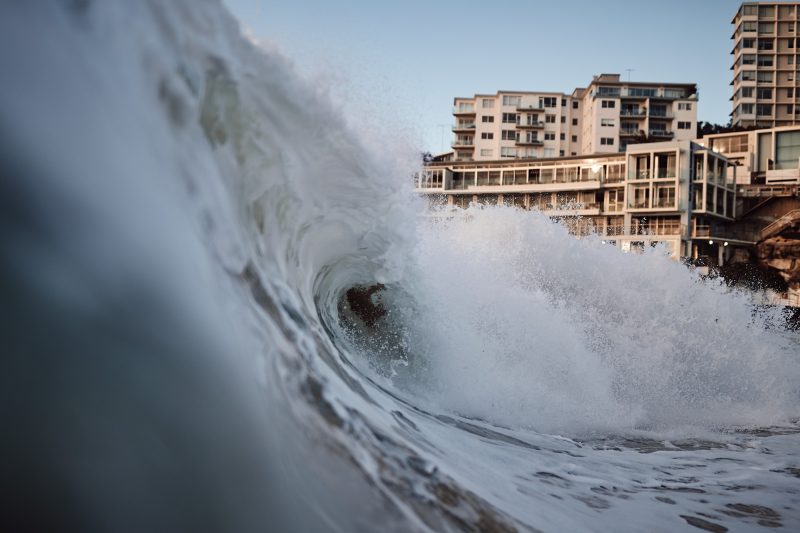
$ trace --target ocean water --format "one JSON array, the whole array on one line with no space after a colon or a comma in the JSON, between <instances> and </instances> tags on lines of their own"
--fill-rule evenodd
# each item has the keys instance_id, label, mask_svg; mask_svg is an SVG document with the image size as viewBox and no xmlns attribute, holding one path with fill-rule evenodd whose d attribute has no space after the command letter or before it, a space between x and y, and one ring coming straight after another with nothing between
<instances>
[{"instance_id":1,"label":"ocean water","mask_svg":"<svg viewBox=\"0 0 800 533\"><path fill-rule=\"evenodd\" d=\"M777 311L753 308L749 296L701 278L656 248L642 255L626 255L594 238L576 240L544 216L496 206L429 214L410 188L415 155L378 149L359 136L321 88L300 79L288 59L249 40L218 1L7 2L0 6L0 215L3 346L0 413L0 522L4 530L159 531L739 531L800 528L800 342L782 328Z\"/></svg>"}]
</instances>

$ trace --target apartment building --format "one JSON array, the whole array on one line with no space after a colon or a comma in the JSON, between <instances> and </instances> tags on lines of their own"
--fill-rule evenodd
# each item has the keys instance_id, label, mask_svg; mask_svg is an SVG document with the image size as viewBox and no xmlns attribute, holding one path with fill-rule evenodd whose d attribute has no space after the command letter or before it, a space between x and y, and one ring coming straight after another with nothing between
<instances>
[{"instance_id":1,"label":"apartment building","mask_svg":"<svg viewBox=\"0 0 800 533\"><path fill-rule=\"evenodd\" d=\"M733 86L731 122L734 126L754 126L764 128L800 124L800 102L798 98L798 87L797 51L798 47L797 20L800 13L800 2L767 2L763 3L745 2L740 7L732 21L734 27L732 56Z\"/></svg>"},{"instance_id":2,"label":"apartment building","mask_svg":"<svg viewBox=\"0 0 800 533\"><path fill-rule=\"evenodd\" d=\"M727 133L707 135L698 142L717 152L724 154L731 164L729 171L732 177L735 168L736 182L740 185L800 185L800 125L796 125Z\"/></svg>"},{"instance_id":3,"label":"apartment building","mask_svg":"<svg viewBox=\"0 0 800 533\"><path fill-rule=\"evenodd\" d=\"M624 152L628 144L639 144L646 141L657 142L672 140L687 141L695 138L697 122L697 84L681 83L654 83L622 81L619 74L602 74L594 77L587 88L575 90L581 94L582 123L582 140L581 153Z\"/></svg>"},{"instance_id":4,"label":"apartment building","mask_svg":"<svg viewBox=\"0 0 800 533\"><path fill-rule=\"evenodd\" d=\"M477 94L472 97L454 99L453 147L455 158L460 161L483 161L499 159L571 157L584 154L624 152L628 143L652 140L688 140L694 138L697 120L697 90L694 84L623 82L618 74L602 74L594 77L588 88L577 88L571 94L546 92L499 91L495 94Z\"/></svg>"},{"instance_id":5,"label":"apartment building","mask_svg":"<svg viewBox=\"0 0 800 533\"><path fill-rule=\"evenodd\" d=\"M536 209L562 222L576 235L598 234L609 244L627 251L635 251L663 242L675 258L709 256L722 263L728 255L730 241L716 238L717 228L735 217L735 183L726 178L728 161L723 156L691 141L668 141L627 146L625 153L612 153L527 160L446 161L429 163L416 178L416 190L434 203L466 208L471 203L512 205L525 209Z\"/></svg>"},{"instance_id":6,"label":"apartment building","mask_svg":"<svg viewBox=\"0 0 800 533\"><path fill-rule=\"evenodd\" d=\"M581 149L579 100L569 95L560 93L508 91L498 91L496 95L478 94L469 98L455 98L453 113L455 120L453 128L454 137L452 146L457 160L490 160L504 158L547 158L577 155Z\"/></svg>"}]
</instances>

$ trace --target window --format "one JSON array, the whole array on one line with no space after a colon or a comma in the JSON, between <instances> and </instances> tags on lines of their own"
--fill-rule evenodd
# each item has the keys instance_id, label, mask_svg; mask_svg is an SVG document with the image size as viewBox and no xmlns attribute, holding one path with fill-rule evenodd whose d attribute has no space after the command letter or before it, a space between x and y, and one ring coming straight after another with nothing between
<instances>
[{"instance_id":1,"label":"window","mask_svg":"<svg viewBox=\"0 0 800 533\"><path fill-rule=\"evenodd\" d=\"M786 106L786 113L788 114L792 114L793 110L793 108L791 104L787 105Z\"/></svg>"},{"instance_id":2,"label":"window","mask_svg":"<svg viewBox=\"0 0 800 533\"><path fill-rule=\"evenodd\" d=\"M457 108L458 112L470 112L474 111L474 104L471 102L459 102Z\"/></svg>"},{"instance_id":3,"label":"window","mask_svg":"<svg viewBox=\"0 0 800 533\"><path fill-rule=\"evenodd\" d=\"M604 108L615 108L615 101L613 100L602 100L601 107Z\"/></svg>"},{"instance_id":4,"label":"window","mask_svg":"<svg viewBox=\"0 0 800 533\"><path fill-rule=\"evenodd\" d=\"M748 115L753 114L754 110L754 105L752 104L742 104L740 107L740 113L742 114L746 114Z\"/></svg>"},{"instance_id":5,"label":"window","mask_svg":"<svg viewBox=\"0 0 800 533\"><path fill-rule=\"evenodd\" d=\"M794 96L794 89L792 88L788 88L787 91L787 97L789 98L793 98Z\"/></svg>"},{"instance_id":6,"label":"window","mask_svg":"<svg viewBox=\"0 0 800 533\"><path fill-rule=\"evenodd\" d=\"M772 67L773 65L773 56L769 55L765 56L762 55L758 57L757 64L760 67Z\"/></svg>"},{"instance_id":7,"label":"window","mask_svg":"<svg viewBox=\"0 0 800 533\"><path fill-rule=\"evenodd\" d=\"M629 96L638 97L656 97L658 92L656 88L638 87L630 87L627 92Z\"/></svg>"},{"instance_id":8,"label":"window","mask_svg":"<svg viewBox=\"0 0 800 533\"><path fill-rule=\"evenodd\" d=\"M539 107L550 108L556 107L557 99L556 97L540 97L539 100Z\"/></svg>"},{"instance_id":9,"label":"window","mask_svg":"<svg viewBox=\"0 0 800 533\"><path fill-rule=\"evenodd\" d=\"M507 140L516 141L517 139L516 132L513 130L502 130L501 133L501 139L503 140Z\"/></svg>"},{"instance_id":10,"label":"window","mask_svg":"<svg viewBox=\"0 0 800 533\"><path fill-rule=\"evenodd\" d=\"M722 151L726 153L748 152L748 135L736 135L738 136L724 137L712 140L711 147L716 151Z\"/></svg>"},{"instance_id":11,"label":"window","mask_svg":"<svg viewBox=\"0 0 800 533\"><path fill-rule=\"evenodd\" d=\"M544 134L544 138L546 141L550 141L555 140L555 133L553 132L545 132Z\"/></svg>"},{"instance_id":12,"label":"window","mask_svg":"<svg viewBox=\"0 0 800 533\"><path fill-rule=\"evenodd\" d=\"M578 109L579 105L579 102L576 100L575 99L572 103L572 109Z\"/></svg>"},{"instance_id":13,"label":"window","mask_svg":"<svg viewBox=\"0 0 800 533\"><path fill-rule=\"evenodd\" d=\"M758 104L756 107L756 114L759 116L768 116L772 115L772 105L770 104Z\"/></svg>"},{"instance_id":14,"label":"window","mask_svg":"<svg viewBox=\"0 0 800 533\"><path fill-rule=\"evenodd\" d=\"M494 106L494 99L489 98L486 98L482 99L482 108L487 109L493 108Z\"/></svg>"},{"instance_id":15,"label":"window","mask_svg":"<svg viewBox=\"0 0 800 533\"><path fill-rule=\"evenodd\" d=\"M691 122L685 121L678 121L677 126L678 129L687 130L691 129Z\"/></svg>"},{"instance_id":16,"label":"window","mask_svg":"<svg viewBox=\"0 0 800 533\"><path fill-rule=\"evenodd\" d=\"M567 103L566 98L562 98L561 102L561 106L564 107L566 107Z\"/></svg>"},{"instance_id":17,"label":"window","mask_svg":"<svg viewBox=\"0 0 800 533\"><path fill-rule=\"evenodd\" d=\"M614 138L604 137L603 137L599 140L601 141L601 145L609 146L613 146L614 144Z\"/></svg>"},{"instance_id":18,"label":"window","mask_svg":"<svg viewBox=\"0 0 800 533\"><path fill-rule=\"evenodd\" d=\"M519 106L521 97L519 96L503 95L502 100L502 105L505 106Z\"/></svg>"},{"instance_id":19,"label":"window","mask_svg":"<svg viewBox=\"0 0 800 533\"><path fill-rule=\"evenodd\" d=\"M788 39L787 40L786 45L787 43L787 48L792 49L795 47L795 39L794 38Z\"/></svg>"},{"instance_id":20,"label":"window","mask_svg":"<svg viewBox=\"0 0 800 533\"><path fill-rule=\"evenodd\" d=\"M758 46L758 50L762 51L767 50L773 50L774 48L774 43L773 39L768 39L760 38L757 40Z\"/></svg>"},{"instance_id":21,"label":"window","mask_svg":"<svg viewBox=\"0 0 800 533\"><path fill-rule=\"evenodd\" d=\"M744 98L752 98L754 89L753 87L743 87L741 90L741 97Z\"/></svg>"},{"instance_id":22,"label":"window","mask_svg":"<svg viewBox=\"0 0 800 533\"><path fill-rule=\"evenodd\" d=\"M602 97L602 96L611 97L619 97L621 93L620 88L616 87L610 87L600 86L597 90L597 94Z\"/></svg>"},{"instance_id":23,"label":"window","mask_svg":"<svg viewBox=\"0 0 800 533\"><path fill-rule=\"evenodd\" d=\"M481 149L480 152L480 156L483 157L492 157L493 153L493 150L491 149Z\"/></svg>"},{"instance_id":24,"label":"window","mask_svg":"<svg viewBox=\"0 0 800 533\"><path fill-rule=\"evenodd\" d=\"M566 123L566 116L561 116L561 122L562 124Z\"/></svg>"},{"instance_id":25,"label":"window","mask_svg":"<svg viewBox=\"0 0 800 533\"><path fill-rule=\"evenodd\" d=\"M794 56L790 56L792 55L788 56L787 57L787 64L790 65L794 64Z\"/></svg>"},{"instance_id":26,"label":"window","mask_svg":"<svg viewBox=\"0 0 800 533\"><path fill-rule=\"evenodd\" d=\"M546 114L545 117L545 122L548 123L555 123L555 115L551 114Z\"/></svg>"},{"instance_id":27,"label":"window","mask_svg":"<svg viewBox=\"0 0 800 533\"><path fill-rule=\"evenodd\" d=\"M575 143L576 141L577 143L577 135L572 135L571 138L571 142Z\"/></svg>"},{"instance_id":28,"label":"window","mask_svg":"<svg viewBox=\"0 0 800 533\"><path fill-rule=\"evenodd\" d=\"M602 118L601 121L601 126L604 127L614 127L614 120L609 118Z\"/></svg>"},{"instance_id":29,"label":"window","mask_svg":"<svg viewBox=\"0 0 800 533\"><path fill-rule=\"evenodd\" d=\"M776 132L776 160L775 169L791 169L798 168L798 161L800 158L800 132L794 131L788 132Z\"/></svg>"},{"instance_id":30,"label":"window","mask_svg":"<svg viewBox=\"0 0 800 533\"><path fill-rule=\"evenodd\" d=\"M742 25L742 31L745 32L753 32L757 31L758 25L756 21L745 21Z\"/></svg>"},{"instance_id":31,"label":"window","mask_svg":"<svg viewBox=\"0 0 800 533\"><path fill-rule=\"evenodd\" d=\"M517 114L515 113L502 113L502 122L504 123L508 123L515 124L517 121Z\"/></svg>"},{"instance_id":32,"label":"window","mask_svg":"<svg viewBox=\"0 0 800 533\"><path fill-rule=\"evenodd\" d=\"M515 157L517 156L517 152L516 148L510 147L502 147L501 150L501 157Z\"/></svg>"},{"instance_id":33,"label":"window","mask_svg":"<svg viewBox=\"0 0 800 533\"><path fill-rule=\"evenodd\" d=\"M774 6L758 6L758 18L774 18Z\"/></svg>"},{"instance_id":34,"label":"window","mask_svg":"<svg viewBox=\"0 0 800 533\"><path fill-rule=\"evenodd\" d=\"M773 34L774 32L774 23L770 22L769 23L763 22L765 23L759 23L758 26L758 30L759 34Z\"/></svg>"},{"instance_id":35,"label":"window","mask_svg":"<svg viewBox=\"0 0 800 533\"><path fill-rule=\"evenodd\" d=\"M757 91L757 99L764 100L771 100L772 98L772 89L770 88L758 88Z\"/></svg>"},{"instance_id":36,"label":"window","mask_svg":"<svg viewBox=\"0 0 800 533\"><path fill-rule=\"evenodd\" d=\"M743 16L753 16L757 15L757 10L758 6L754 5L744 5L743 7L742 5L743 11Z\"/></svg>"},{"instance_id":37,"label":"window","mask_svg":"<svg viewBox=\"0 0 800 533\"><path fill-rule=\"evenodd\" d=\"M483 123L494 123L494 116L489 115L485 115L481 117Z\"/></svg>"},{"instance_id":38,"label":"window","mask_svg":"<svg viewBox=\"0 0 800 533\"><path fill-rule=\"evenodd\" d=\"M742 48L755 48L756 40L753 38L746 38L742 39Z\"/></svg>"},{"instance_id":39,"label":"window","mask_svg":"<svg viewBox=\"0 0 800 533\"><path fill-rule=\"evenodd\" d=\"M575 156L578 154L575 152L571 152L571 156Z\"/></svg>"},{"instance_id":40,"label":"window","mask_svg":"<svg viewBox=\"0 0 800 533\"><path fill-rule=\"evenodd\" d=\"M481 135L481 139L488 140L492 140L493 138L493 133L491 132L482 132Z\"/></svg>"},{"instance_id":41,"label":"window","mask_svg":"<svg viewBox=\"0 0 800 533\"><path fill-rule=\"evenodd\" d=\"M691 110L692 108L692 104L687 102L679 102L678 105L678 110Z\"/></svg>"},{"instance_id":42,"label":"window","mask_svg":"<svg viewBox=\"0 0 800 533\"><path fill-rule=\"evenodd\" d=\"M566 140L565 133L560 133L560 140Z\"/></svg>"},{"instance_id":43,"label":"window","mask_svg":"<svg viewBox=\"0 0 800 533\"><path fill-rule=\"evenodd\" d=\"M748 65L754 65L756 62L756 55L752 54L744 54L741 58L741 65L745 66Z\"/></svg>"},{"instance_id":44,"label":"window","mask_svg":"<svg viewBox=\"0 0 800 533\"><path fill-rule=\"evenodd\" d=\"M757 73L757 81L760 82L764 82L771 83L773 80L773 73L771 72L767 72L761 71Z\"/></svg>"},{"instance_id":45,"label":"window","mask_svg":"<svg viewBox=\"0 0 800 533\"><path fill-rule=\"evenodd\" d=\"M578 120L577 118L573 118L572 120L572 124L573 126L577 126L578 124Z\"/></svg>"},{"instance_id":46,"label":"window","mask_svg":"<svg viewBox=\"0 0 800 533\"><path fill-rule=\"evenodd\" d=\"M560 150L559 152L559 156L562 157L564 157L565 153L564 150Z\"/></svg>"}]
</instances>

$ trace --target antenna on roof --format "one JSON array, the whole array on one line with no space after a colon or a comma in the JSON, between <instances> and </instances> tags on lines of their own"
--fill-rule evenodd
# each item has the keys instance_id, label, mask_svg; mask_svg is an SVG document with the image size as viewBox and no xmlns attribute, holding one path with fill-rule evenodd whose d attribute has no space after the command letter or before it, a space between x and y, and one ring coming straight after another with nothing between
<instances>
[{"instance_id":1,"label":"antenna on roof","mask_svg":"<svg viewBox=\"0 0 800 533\"><path fill-rule=\"evenodd\" d=\"M635 71L635 69L634 69L629 68L624 70L627 72L627 81L630 82L630 75L632 71Z\"/></svg>"}]
</instances>

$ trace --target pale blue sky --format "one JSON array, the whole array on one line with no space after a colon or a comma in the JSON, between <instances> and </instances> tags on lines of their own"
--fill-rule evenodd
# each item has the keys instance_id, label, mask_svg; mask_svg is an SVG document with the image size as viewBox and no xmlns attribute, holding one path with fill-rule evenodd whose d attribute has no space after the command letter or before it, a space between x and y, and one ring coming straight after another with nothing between
<instances>
[{"instance_id":1,"label":"pale blue sky","mask_svg":"<svg viewBox=\"0 0 800 533\"><path fill-rule=\"evenodd\" d=\"M731 19L741 3L737 0L572 0L483 2L421 0L391 1L269 0L224 0L234 14L259 38L273 44L294 62L300 74L323 85L346 110L372 126L369 131L392 138L401 137L421 150L438 151L449 146L452 97L508 90L537 90L566 92L588 83L594 73L617 72L636 81L697 82L700 92L699 119L726 124L731 107Z\"/></svg>"}]
</instances>

